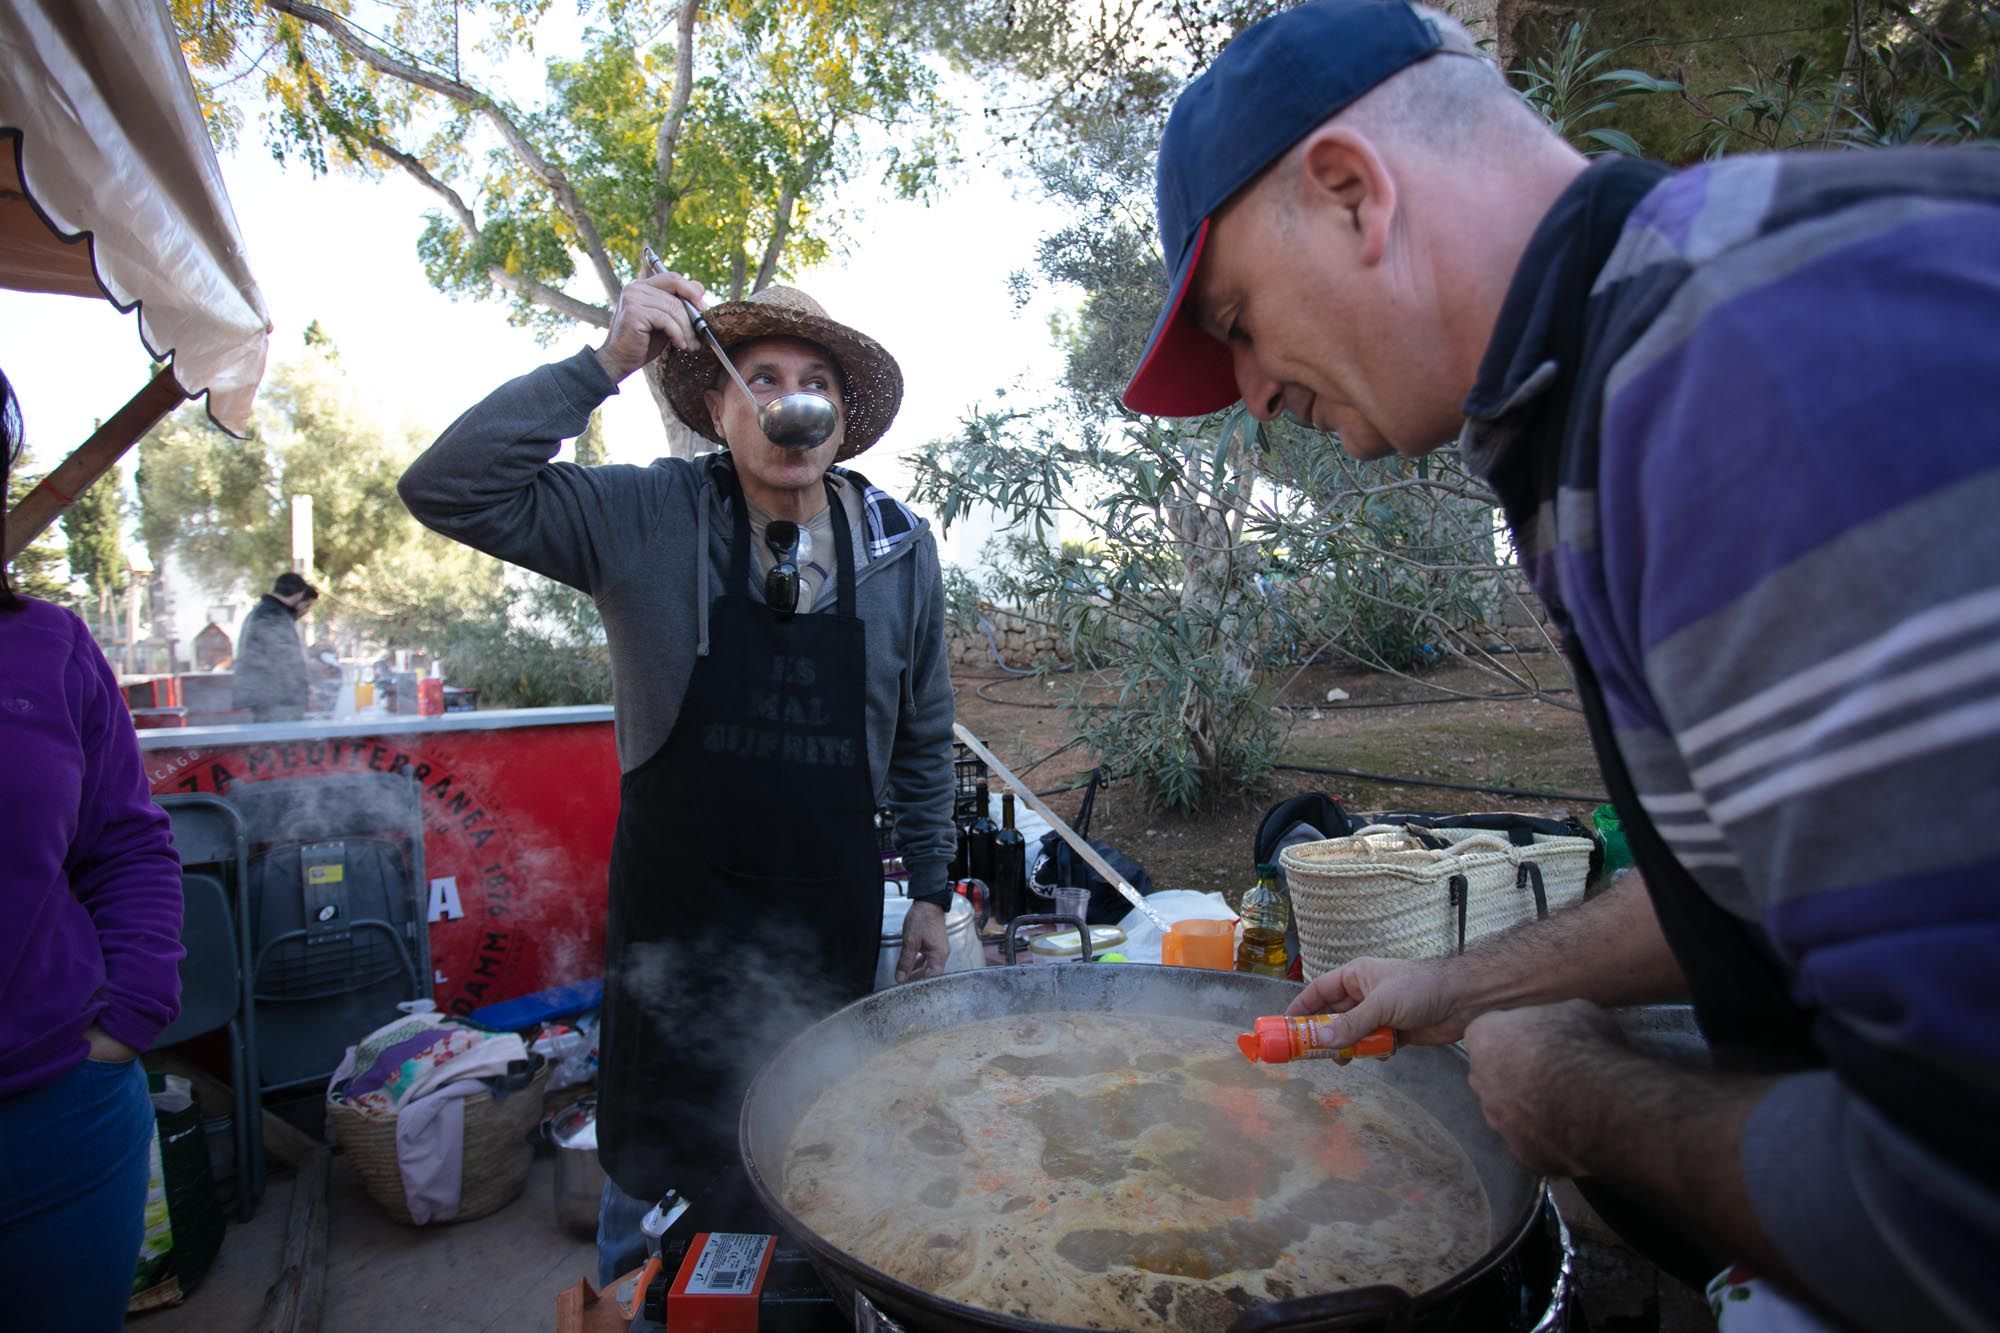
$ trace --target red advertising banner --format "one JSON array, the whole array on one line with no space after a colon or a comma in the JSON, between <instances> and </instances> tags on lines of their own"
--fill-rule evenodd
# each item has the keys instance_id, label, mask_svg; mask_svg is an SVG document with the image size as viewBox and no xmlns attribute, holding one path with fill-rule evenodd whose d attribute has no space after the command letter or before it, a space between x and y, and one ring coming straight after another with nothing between
<instances>
[{"instance_id":1,"label":"red advertising banner","mask_svg":"<svg viewBox=\"0 0 2000 1333\"><path fill-rule=\"evenodd\" d=\"M365 721L204 729L207 735L166 731L141 734L154 795L191 792L227 794L235 783L353 772L411 773L423 793L429 927L436 1002L441 1010L463 1014L486 1004L601 974L609 855L619 796L619 770L608 709L545 710L547 715L602 714L582 721L536 722L538 710L390 721L373 735Z\"/></svg>"}]
</instances>

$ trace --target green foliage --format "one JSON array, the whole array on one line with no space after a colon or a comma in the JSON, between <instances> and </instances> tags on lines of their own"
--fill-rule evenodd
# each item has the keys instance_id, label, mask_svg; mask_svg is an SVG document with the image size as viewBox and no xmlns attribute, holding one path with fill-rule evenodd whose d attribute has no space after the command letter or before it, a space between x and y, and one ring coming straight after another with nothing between
<instances>
[{"instance_id":1,"label":"green foliage","mask_svg":"<svg viewBox=\"0 0 2000 1333\"><path fill-rule=\"evenodd\" d=\"M236 439L214 428L200 407L190 405L157 426L139 443L137 480L141 536L157 569L170 551L177 552L197 579L221 592L269 578L287 566L290 530L278 528L275 464L256 427L248 438Z\"/></svg>"},{"instance_id":2,"label":"green foliage","mask_svg":"<svg viewBox=\"0 0 2000 1333\"><path fill-rule=\"evenodd\" d=\"M61 521L66 541L66 556L72 580L82 580L93 598L123 588L128 581L122 538L124 511L118 476L115 470L85 490L63 514Z\"/></svg>"},{"instance_id":3,"label":"green foliage","mask_svg":"<svg viewBox=\"0 0 2000 1333\"><path fill-rule=\"evenodd\" d=\"M1240 411L1203 421L1136 420L1117 401L1152 327L1165 286L1152 216L1153 158L1171 99L1237 30L1282 6L1257 0L1145 3L1128 0L976 0L955 7L962 22L941 40L966 68L1001 68L1013 76L1001 139L1018 145L1041 192L1064 205L1072 221L1041 241L1035 273L1015 277L1019 298L1041 283L1082 296L1053 332L1068 354L1062 394L1012 411L971 411L955 437L930 444L918 460L914 497L948 525L987 505L1014 526L987 579L959 595L1023 609L1060 630L1075 674L1065 675L1070 722L1114 772L1134 774L1157 806L1184 812L1255 792L1274 764L1284 736L1270 704L1290 670L1325 650L1404 670L1433 659L1492 584L1490 508L1449 492L1418 498L1430 479L1355 473L1323 462L1341 451L1332 439L1287 427L1261 428Z\"/></svg>"},{"instance_id":4,"label":"green foliage","mask_svg":"<svg viewBox=\"0 0 2000 1333\"><path fill-rule=\"evenodd\" d=\"M71 605L73 601L64 552L54 539L54 532L52 528L41 534L7 565L9 586L18 594L63 605ZM8 472L5 501L9 512L38 485L44 473L30 470L30 457L24 452Z\"/></svg>"},{"instance_id":5,"label":"green foliage","mask_svg":"<svg viewBox=\"0 0 2000 1333\"><path fill-rule=\"evenodd\" d=\"M1616 112L1630 95L1679 90L1678 86L1633 69L1603 69L1615 53L1585 48L1586 23L1572 22L1560 47L1548 57L1531 56L1512 73L1523 97L1548 123L1551 129L1585 152L1616 152L1639 157L1643 151L1629 133L1603 124L1585 128L1584 123Z\"/></svg>"},{"instance_id":6,"label":"green foliage","mask_svg":"<svg viewBox=\"0 0 2000 1333\"><path fill-rule=\"evenodd\" d=\"M1182 422L1145 421L1106 431L1082 422L1077 443L1044 433L1054 412L969 416L958 439L930 444L917 461L916 501L933 506L946 528L982 504L998 509L1019 527L981 596L1028 609L1055 626L1077 671L1066 678L1071 721L1108 767L1138 777L1157 806L1188 812L1261 783L1275 759L1276 727L1258 692L1270 609L1252 592L1261 554L1240 544L1241 526L1258 482L1252 458L1262 432L1244 416L1234 416L1216 439ZM1089 538L1061 545L1047 539L1062 524L1076 525Z\"/></svg>"},{"instance_id":7,"label":"green foliage","mask_svg":"<svg viewBox=\"0 0 2000 1333\"><path fill-rule=\"evenodd\" d=\"M977 628L982 612L982 591L977 580L957 566L946 566L942 571L948 632L955 634L969 632Z\"/></svg>"},{"instance_id":8,"label":"green foliage","mask_svg":"<svg viewBox=\"0 0 2000 1333\"><path fill-rule=\"evenodd\" d=\"M408 545L357 571L341 586L339 602L344 623L371 641L414 649L444 661L444 673L451 684L478 689L482 708L559 706L610 702L609 657L595 604L578 591L523 571L505 569L500 562L426 531Z\"/></svg>"},{"instance_id":9,"label":"green foliage","mask_svg":"<svg viewBox=\"0 0 2000 1333\"><path fill-rule=\"evenodd\" d=\"M599 466L608 460L603 434L601 409L592 412L581 435L574 441L574 459L580 466L591 467Z\"/></svg>"},{"instance_id":10,"label":"green foliage","mask_svg":"<svg viewBox=\"0 0 2000 1333\"><path fill-rule=\"evenodd\" d=\"M895 0L576 0L576 13L586 24L581 54L544 60L542 96L529 102L509 79L534 49L547 0L414 0L389 8L372 29L346 6L300 7L291 0L173 0L174 13L212 132L227 142L255 111L272 154L312 170L407 171L442 199L416 242L429 281L452 296L512 301L511 319L551 336L576 318L602 323L622 275L636 271L643 245L732 295L745 294L786 268L820 261L842 234L838 190L877 164L904 195L928 192L950 155L952 116ZM682 13L692 13L690 52L677 51ZM862 134L887 139L879 155L862 151ZM677 87L683 53L693 62L687 88ZM596 290L572 290L586 270Z\"/></svg>"},{"instance_id":11,"label":"green foliage","mask_svg":"<svg viewBox=\"0 0 2000 1333\"><path fill-rule=\"evenodd\" d=\"M314 507L315 571L332 582L414 535L416 527L395 496L395 482L410 445L387 440L340 371L330 345L323 342L274 371L262 392L249 438L235 439L216 428L198 406L190 405L148 434L138 446L140 531L157 568L173 550L200 581L219 592L259 587L290 564L291 496L312 495Z\"/></svg>"},{"instance_id":12,"label":"green foliage","mask_svg":"<svg viewBox=\"0 0 2000 1333\"><path fill-rule=\"evenodd\" d=\"M1524 53L1512 76L1526 99L1579 149L1607 148L1679 162L1746 152L1963 142L2000 138L2000 11L1987 0L1920 0L1912 4L1834 4L1786 0L1749 23L1738 6L1705 6L1680 16L1678 33L1662 35L1638 25L1630 12L1604 11L1550 33L1530 18L1514 34ZM1614 60L1636 68L1603 69Z\"/></svg>"}]
</instances>

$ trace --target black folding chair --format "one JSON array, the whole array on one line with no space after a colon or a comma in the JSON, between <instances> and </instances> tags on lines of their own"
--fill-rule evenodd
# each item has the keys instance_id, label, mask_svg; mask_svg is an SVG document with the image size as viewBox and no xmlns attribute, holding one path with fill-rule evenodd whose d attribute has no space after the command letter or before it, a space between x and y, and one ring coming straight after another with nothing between
<instances>
[{"instance_id":1,"label":"black folding chair","mask_svg":"<svg viewBox=\"0 0 2000 1333\"><path fill-rule=\"evenodd\" d=\"M247 851L240 820L226 801L208 794L159 797L158 802L168 812L177 852L182 862L183 914L180 1014L155 1042L165 1047L220 1028L227 1028L230 1045L239 1218L246 1221L252 1217L265 1180L260 1107L256 1081L254 1007L245 959L248 944Z\"/></svg>"},{"instance_id":2,"label":"black folding chair","mask_svg":"<svg viewBox=\"0 0 2000 1333\"><path fill-rule=\"evenodd\" d=\"M431 998L420 790L410 776L367 773L236 783L228 797L243 819L250 854L248 967L261 1035L256 1069L259 1088L266 1092L326 1082L350 1044L399 1014L399 1002Z\"/></svg>"}]
</instances>

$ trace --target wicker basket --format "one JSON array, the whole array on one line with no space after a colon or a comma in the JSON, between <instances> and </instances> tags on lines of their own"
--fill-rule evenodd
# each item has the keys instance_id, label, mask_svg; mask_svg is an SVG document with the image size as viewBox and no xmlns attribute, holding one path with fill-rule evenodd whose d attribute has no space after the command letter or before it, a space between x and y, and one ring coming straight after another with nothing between
<instances>
[{"instance_id":1,"label":"wicker basket","mask_svg":"<svg viewBox=\"0 0 2000 1333\"><path fill-rule=\"evenodd\" d=\"M1534 846L1515 847L1504 834L1468 829L1415 830L1377 824L1348 837L1289 847L1279 856L1291 896L1307 975L1329 971L1356 956L1419 958L1453 954L1488 935L1582 899L1593 845L1587 838L1537 837Z\"/></svg>"},{"instance_id":2,"label":"wicker basket","mask_svg":"<svg viewBox=\"0 0 2000 1333\"><path fill-rule=\"evenodd\" d=\"M467 1221L493 1213L522 1194L533 1153L530 1137L539 1125L550 1066L538 1057L530 1085L498 1099L488 1090L464 1098L460 1207L453 1221ZM397 1152L395 1114L366 1111L329 1099L326 1108L330 1127L371 1197L396 1221L416 1226L407 1206Z\"/></svg>"}]
</instances>

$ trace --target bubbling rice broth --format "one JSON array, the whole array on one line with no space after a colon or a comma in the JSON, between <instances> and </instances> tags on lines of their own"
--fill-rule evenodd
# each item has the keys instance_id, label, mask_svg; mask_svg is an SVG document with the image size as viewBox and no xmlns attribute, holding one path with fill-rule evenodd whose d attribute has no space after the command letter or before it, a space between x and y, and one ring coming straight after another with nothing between
<instances>
[{"instance_id":1,"label":"bubbling rice broth","mask_svg":"<svg viewBox=\"0 0 2000 1333\"><path fill-rule=\"evenodd\" d=\"M788 1209L831 1244L876 1269L944 1298L1043 1323L1099 1328L1222 1330L1247 1306L1379 1282L1421 1293L1477 1261L1489 1245L1489 1207L1472 1163L1434 1118L1367 1068L1315 1061L1270 1068L1249 1063L1234 1049L1234 1027L1204 1020L1098 1013L1042 1013L976 1023L903 1041L823 1091L799 1123L787 1148L782 1194Z\"/></svg>"}]
</instances>

